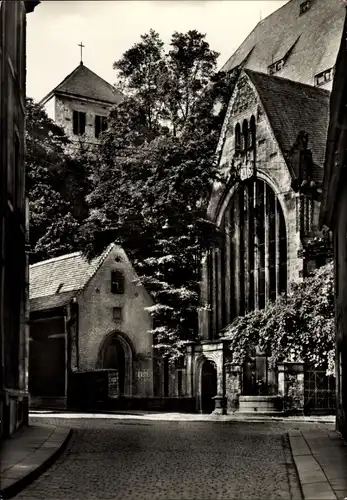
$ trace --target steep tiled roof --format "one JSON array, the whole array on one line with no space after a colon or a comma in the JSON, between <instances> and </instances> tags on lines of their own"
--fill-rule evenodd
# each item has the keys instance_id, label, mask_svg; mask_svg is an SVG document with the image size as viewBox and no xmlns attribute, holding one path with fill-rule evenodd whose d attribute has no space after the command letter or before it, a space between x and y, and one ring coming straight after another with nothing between
<instances>
[{"instance_id":1,"label":"steep tiled roof","mask_svg":"<svg viewBox=\"0 0 347 500\"><path fill-rule=\"evenodd\" d=\"M68 94L72 96L89 98L114 104L118 103L121 99L121 94L114 89L114 87L107 82L81 63L75 70L71 73L54 89L40 102L45 103L52 95L61 93L64 94Z\"/></svg>"},{"instance_id":2,"label":"steep tiled roof","mask_svg":"<svg viewBox=\"0 0 347 500\"><path fill-rule=\"evenodd\" d=\"M339 48L344 24L345 10L341 0L311 0L311 8L300 16L300 5L304 0L291 0L266 18L258 23L253 30L225 64L221 70L229 71L242 63L251 49L255 47L243 67L267 73L269 65L284 57L297 39L297 41L284 68L275 75L313 85L315 75L334 66Z\"/></svg>"},{"instance_id":3,"label":"steep tiled roof","mask_svg":"<svg viewBox=\"0 0 347 500\"><path fill-rule=\"evenodd\" d=\"M76 294L76 292L72 291L70 292L66 292L48 296L38 297L30 299L30 312L41 311L55 308L62 307L68 304Z\"/></svg>"},{"instance_id":4,"label":"steep tiled roof","mask_svg":"<svg viewBox=\"0 0 347 500\"><path fill-rule=\"evenodd\" d=\"M30 311L62 306L68 302L75 295L86 286L87 283L95 273L106 257L113 246L114 245L110 245L101 256L94 259L90 262L79 252L74 253L43 261L30 266L29 280L30 284Z\"/></svg>"},{"instance_id":5,"label":"steep tiled roof","mask_svg":"<svg viewBox=\"0 0 347 500\"><path fill-rule=\"evenodd\" d=\"M323 167L327 134L330 92L326 90L285 79L249 70L244 70L255 86L268 117L275 136L283 152L289 152L293 146L301 129L309 134L309 141L308 146L312 153L313 161L315 165L315 175L316 181L321 182L323 178Z\"/></svg>"}]
</instances>

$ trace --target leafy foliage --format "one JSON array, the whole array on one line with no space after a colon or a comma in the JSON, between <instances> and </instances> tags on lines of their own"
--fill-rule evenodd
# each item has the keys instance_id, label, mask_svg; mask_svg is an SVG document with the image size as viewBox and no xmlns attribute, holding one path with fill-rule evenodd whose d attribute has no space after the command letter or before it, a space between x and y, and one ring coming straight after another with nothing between
<instances>
[{"instance_id":1,"label":"leafy foliage","mask_svg":"<svg viewBox=\"0 0 347 500\"><path fill-rule=\"evenodd\" d=\"M214 234L214 228L204 219L212 183L217 177L215 150L227 103L237 75L226 75L215 72L217 54L210 49L204 36L194 31L183 34L175 33L172 37L170 51L165 55L164 46L157 33L150 31L115 64L119 72L124 98L112 111L109 120L109 128L103 135L93 170L93 188L88 198L90 215L84 226L83 248L90 258L101 252L110 241L116 241L125 249L136 269L141 281L151 293L155 304L148 310L153 317L155 345L165 357L176 358L182 354L185 343L197 337L197 310L199 303L200 264L202 252Z\"/></svg>"},{"instance_id":2,"label":"leafy foliage","mask_svg":"<svg viewBox=\"0 0 347 500\"><path fill-rule=\"evenodd\" d=\"M230 347L236 361L241 363L251 349L258 347L263 351L270 353L269 361L273 365L284 360L293 361L301 360L316 368L326 369L328 373L334 373L335 351L334 296L333 264L329 263L315 271L314 275L294 284L287 297L282 297L262 310L256 310L242 317L237 318L223 331L231 343Z\"/></svg>"},{"instance_id":3,"label":"leafy foliage","mask_svg":"<svg viewBox=\"0 0 347 500\"><path fill-rule=\"evenodd\" d=\"M31 99L27 97L26 106L26 189L29 200L30 222L30 242L33 253L31 257L32 262L74 251L78 248L80 238L79 234L81 221L85 218L88 212L85 200L85 196L88 191L88 184L87 159L82 151L73 154L68 152L69 141L63 130L50 119L42 107Z\"/></svg>"}]
</instances>

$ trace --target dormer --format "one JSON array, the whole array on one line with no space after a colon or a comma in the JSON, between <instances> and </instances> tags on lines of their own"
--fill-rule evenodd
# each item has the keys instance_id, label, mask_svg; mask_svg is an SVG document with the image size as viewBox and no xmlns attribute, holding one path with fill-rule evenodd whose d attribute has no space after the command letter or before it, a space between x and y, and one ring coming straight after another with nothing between
<instances>
[{"instance_id":1,"label":"dormer","mask_svg":"<svg viewBox=\"0 0 347 500\"><path fill-rule=\"evenodd\" d=\"M314 77L314 85L318 87L324 85L329 82L332 81L334 74L334 68L330 68L321 72Z\"/></svg>"},{"instance_id":2,"label":"dormer","mask_svg":"<svg viewBox=\"0 0 347 500\"><path fill-rule=\"evenodd\" d=\"M300 5L300 11L299 15L301 15L305 13L310 9L311 5L311 0L304 0Z\"/></svg>"},{"instance_id":3,"label":"dormer","mask_svg":"<svg viewBox=\"0 0 347 500\"><path fill-rule=\"evenodd\" d=\"M282 70L291 54L300 37L299 35L293 42L293 38L290 45L287 45L288 49L286 52L282 51L277 51L277 53L273 54L273 58L275 59L275 62L271 63L268 67L268 74L273 75Z\"/></svg>"}]
</instances>

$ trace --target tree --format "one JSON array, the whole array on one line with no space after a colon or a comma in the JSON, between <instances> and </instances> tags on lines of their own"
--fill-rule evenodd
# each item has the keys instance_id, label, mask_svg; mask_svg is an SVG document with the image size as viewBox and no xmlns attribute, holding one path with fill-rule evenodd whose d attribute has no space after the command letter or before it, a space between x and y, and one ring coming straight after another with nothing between
<instances>
[{"instance_id":1,"label":"tree","mask_svg":"<svg viewBox=\"0 0 347 500\"><path fill-rule=\"evenodd\" d=\"M294 361L301 360L313 367L327 370L327 374L334 374L335 353L334 286L333 264L329 263L315 271L313 275L293 284L290 292L287 297L282 297L262 310L256 310L242 317L237 318L225 328L224 334L231 342L230 348L236 362L242 363L249 350L258 347L262 350L270 353L269 359L272 366L284 360Z\"/></svg>"},{"instance_id":2,"label":"tree","mask_svg":"<svg viewBox=\"0 0 347 500\"><path fill-rule=\"evenodd\" d=\"M29 200L30 222L30 244L32 249L31 262L64 254L78 249L80 224L88 212L84 197L88 191L88 183L87 160L82 151L74 155L68 152L69 141L63 130L50 119L42 107L31 99L27 97L26 106L26 190Z\"/></svg>"},{"instance_id":3,"label":"tree","mask_svg":"<svg viewBox=\"0 0 347 500\"><path fill-rule=\"evenodd\" d=\"M108 131L103 134L93 174L93 189L88 197L90 215L84 226L83 248L90 258L101 252L110 241L116 240L127 252L136 269L141 281L152 294L156 305L148 309L154 320L153 333L156 347L163 355L173 359L182 356L186 342L197 338L197 310L199 303L200 264L202 252L214 235L214 226L204 219L212 183L218 176L215 151L227 103L237 76L215 73L217 53L210 50L204 36L194 31L183 34L174 33L170 50L166 55L159 35L152 31L146 35L115 64L120 73L125 99L111 112Z\"/></svg>"}]
</instances>

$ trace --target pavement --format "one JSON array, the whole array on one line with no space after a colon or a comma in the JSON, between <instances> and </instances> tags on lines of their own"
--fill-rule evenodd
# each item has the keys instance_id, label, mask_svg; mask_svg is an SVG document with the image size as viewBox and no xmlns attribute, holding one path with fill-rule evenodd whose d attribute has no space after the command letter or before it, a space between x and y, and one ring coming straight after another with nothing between
<instances>
[{"instance_id":1,"label":"pavement","mask_svg":"<svg viewBox=\"0 0 347 500\"><path fill-rule=\"evenodd\" d=\"M1 444L0 465L0 498L6 499L11 498L33 481L49 467L63 450L67 443L71 435L71 430L67 428L44 424L39 423L33 426L24 427L18 431L14 436L6 440Z\"/></svg>"},{"instance_id":2,"label":"pavement","mask_svg":"<svg viewBox=\"0 0 347 500\"><path fill-rule=\"evenodd\" d=\"M312 432L301 430L299 431L289 431L289 439L293 457L300 481L304 499L307 500L347 500L347 444L337 432L329 430Z\"/></svg>"},{"instance_id":3,"label":"pavement","mask_svg":"<svg viewBox=\"0 0 347 500\"><path fill-rule=\"evenodd\" d=\"M126 412L114 414L89 414L48 411L31 413L30 427L22 430L5 442L1 451L1 487L3 498L15 498L29 500L109 499L154 500L242 499L325 500L347 500L347 445L334 429L333 417L292 417L283 419L259 417L255 420L206 415L168 414L149 412Z\"/></svg>"}]
</instances>

